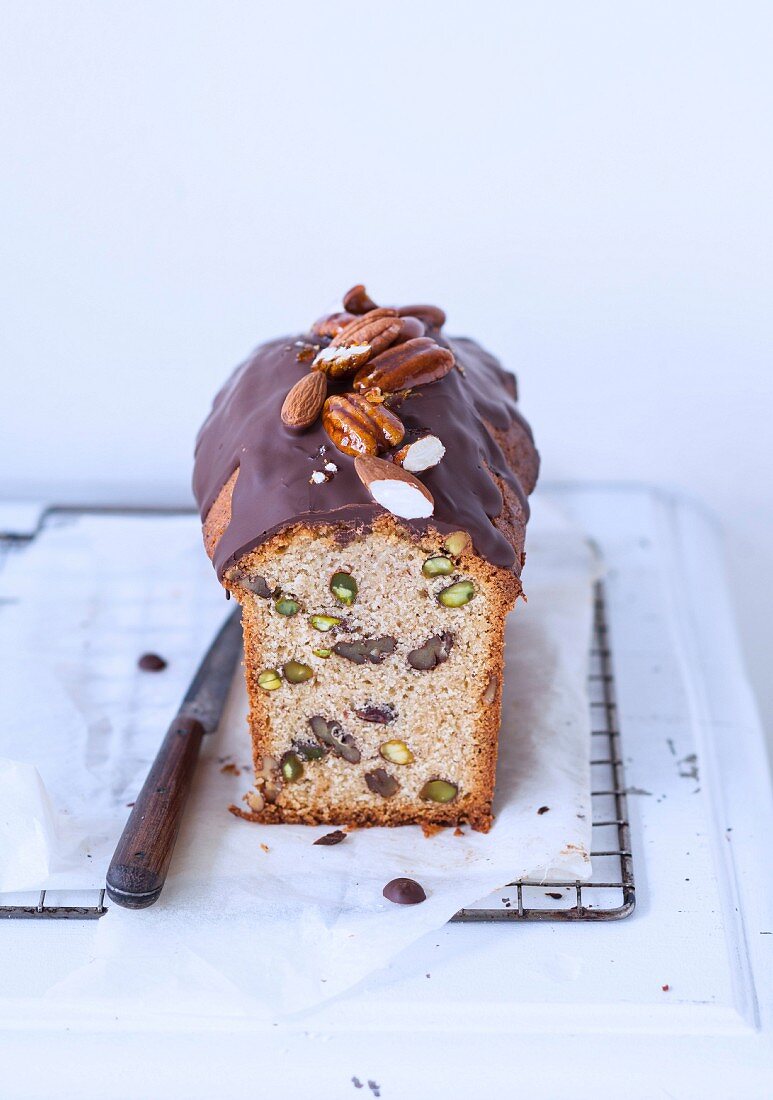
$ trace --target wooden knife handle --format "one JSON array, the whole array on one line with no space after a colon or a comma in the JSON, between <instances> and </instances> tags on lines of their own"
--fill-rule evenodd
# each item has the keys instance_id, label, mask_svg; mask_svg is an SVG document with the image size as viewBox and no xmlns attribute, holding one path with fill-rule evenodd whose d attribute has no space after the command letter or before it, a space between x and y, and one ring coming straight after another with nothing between
<instances>
[{"instance_id":1,"label":"wooden knife handle","mask_svg":"<svg viewBox=\"0 0 773 1100\"><path fill-rule=\"evenodd\" d=\"M106 890L111 901L126 908L137 909L148 907L156 902L162 891L178 834L205 730L196 718L178 715L171 724L133 808L116 848L106 876Z\"/></svg>"}]
</instances>

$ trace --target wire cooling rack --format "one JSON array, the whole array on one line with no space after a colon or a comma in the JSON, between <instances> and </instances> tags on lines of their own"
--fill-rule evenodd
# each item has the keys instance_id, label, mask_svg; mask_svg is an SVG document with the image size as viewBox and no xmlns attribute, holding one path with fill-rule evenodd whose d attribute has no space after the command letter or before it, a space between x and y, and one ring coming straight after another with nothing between
<instances>
[{"instance_id":1,"label":"wire cooling rack","mask_svg":"<svg viewBox=\"0 0 773 1100\"><path fill-rule=\"evenodd\" d=\"M495 906L483 905L462 909L451 920L459 922L519 921L605 921L622 919L634 912L635 890L625 781L621 750L610 641L603 584L599 582L595 587L593 636L590 652L588 683L591 716L592 874L590 882L552 881L538 884L521 881L514 882L498 892Z\"/></svg>"},{"instance_id":2,"label":"wire cooling rack","mask_svg":"<svg viewBox=\"0 0 773 1100\"><path fill-rule=\"evenodd\" d=\"M451 920L457 922L528 921L615 921L632 914L636 902L628 814L604 588L600 582L595 589L593 638L590 652L588 682L591 715L592 835L592 878L589 882L553 881L538 884L519 881L510 884L486 903L460 910ZM108 910L104 903L105 889L85 891L41 891L30 894L0 895L0 919L100 919ZM108 513L161 514L188 510L88 508L49 508L42 516L38 532L51 516ZM36 536L0 535L0 560Z\"/></svg>"}]
</instances>

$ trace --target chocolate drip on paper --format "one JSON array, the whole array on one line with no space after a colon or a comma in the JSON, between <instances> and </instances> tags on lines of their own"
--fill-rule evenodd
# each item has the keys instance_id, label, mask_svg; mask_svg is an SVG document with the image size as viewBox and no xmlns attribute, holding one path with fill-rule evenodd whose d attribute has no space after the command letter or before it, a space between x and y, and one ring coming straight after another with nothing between
<instances>
[{"instance_id":1,"label":"chocolate drip on paper","mask_svg":"<svg viewBox=\"0 0 773 1100\"><path fill-rule=\"evenodd\" d=\"M219 576L234 562L281 529L300 521L310 524L341 523L365 530L384 510L374 502L354 470L354 458L337 450L319 421L300 434L284 427L279 414L287 392L310 368L297 359L300 344L320 342L311 335L274 340L261 346L240 366L218 394L197 439L193 486L203 519L237 467L239 472L232 499L230 523L215 549L214 564ZM477 552L495 566L520 568L512 545L491 521L502 511L502 495L489 470L507 483L528 516L527 496L485 423L505 431L516 421L531 441L531 430L516 409L514 377L502 369L496 359L469 339L442 340L435 332L435 338L453 351L458 365L439 381L414 389L396 410L407 431L419 429L438 435L447 450L439 465L419 475L435 500L434 516L427 520L398 520L419 533L433 526L442 532L463 529L469 532ZM323 471L326 461L338 467L327 482L309 483L313 471ZM349 379L330 386L332 394L349 388Z\"/></svg>"}]
</instances>

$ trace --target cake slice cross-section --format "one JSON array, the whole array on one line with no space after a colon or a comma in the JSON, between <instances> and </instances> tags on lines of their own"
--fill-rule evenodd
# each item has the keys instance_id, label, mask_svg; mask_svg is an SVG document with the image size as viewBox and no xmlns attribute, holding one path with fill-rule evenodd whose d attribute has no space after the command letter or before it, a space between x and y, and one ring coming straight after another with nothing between
<instances>
[{"instance_id":1,"label":"cake slice cross-section","mask_svg":"<svg viewBox=\"0 0 773 1100\"><path fill-rule=\"evenodd\" d=\"M194 488L201 511L205 545L224 587L241 603L255 780L242 815L267 823L378 825L470 825L485 832L490 826L501 709L505 619L519 597L529 496L540 466L530 429L517 410L515 378L474 341L444 337L444 313L434 306L376 307L360 285L345 296L342 310L318 320L309 332L263 344L234 374L218 395L197 440Z\"/></svg>"}]
</instances>

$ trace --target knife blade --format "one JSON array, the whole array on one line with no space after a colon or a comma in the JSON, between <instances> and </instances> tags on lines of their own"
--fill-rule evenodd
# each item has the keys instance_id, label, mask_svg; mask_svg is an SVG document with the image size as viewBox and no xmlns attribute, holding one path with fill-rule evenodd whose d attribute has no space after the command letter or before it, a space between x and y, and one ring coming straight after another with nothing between
<instances>
[{"instance_id":1,"label":"knife blade","mask_svg":"<svg viewBox=\"0 0 773 1100\"><path fill-rule=\"evenodd\" d=\"M207 651L168 730L130 814L109 866L106 878L106 890L111 901L125 908L140 909L154 904L162 892L189 794L203 736L216 730L224 706L242 647L240 612L238 607L229 616Z\"/></svg>"}]
</instances>

